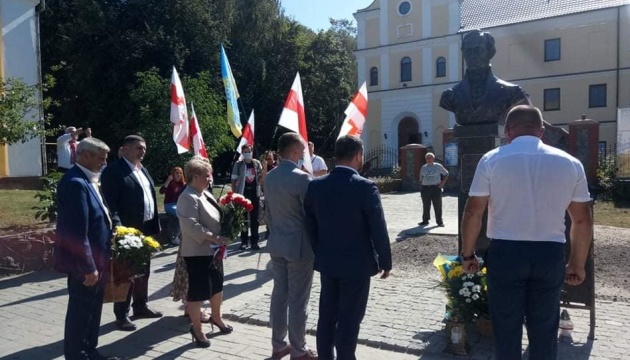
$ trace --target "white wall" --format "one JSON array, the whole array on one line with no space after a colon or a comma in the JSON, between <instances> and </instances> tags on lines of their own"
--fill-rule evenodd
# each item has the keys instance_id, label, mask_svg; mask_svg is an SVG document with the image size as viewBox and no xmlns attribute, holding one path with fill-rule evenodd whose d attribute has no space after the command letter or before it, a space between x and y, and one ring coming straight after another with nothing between
<instances>
[{"instance_id":1,"label":"white wall","mask_svg":"<svg viewBox=\"0 0 630 360\"><path fill-rule=\"evenodd\" d=\"M36 0L0 0L0 14L2 18L2 31L4 50L3 48L5 77L18 77L30 85L39 84L38 65L38 39L35 6L40 2ZM23 144L19 143L9 147L9 175L13 177L22 176L42 176L41 139L37 138ZM31 115L36 120L39 116L38 111Z\"/></svg>"}]
</instances>

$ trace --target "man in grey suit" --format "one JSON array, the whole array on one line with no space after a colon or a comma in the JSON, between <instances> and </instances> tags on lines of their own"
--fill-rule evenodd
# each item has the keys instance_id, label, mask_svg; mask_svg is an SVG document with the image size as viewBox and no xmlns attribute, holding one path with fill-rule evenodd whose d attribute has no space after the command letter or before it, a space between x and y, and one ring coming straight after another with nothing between
<instances>
[{"instance_id":1,"label":"man in grey suit","mask_svg":"<svg viewBox=\"0 0 630 360\"><path fill-rule=\"evenodd\" d=\"M314 255L305 229L303 203L311 178L309 174L299 169L297 163L303 156L305 146L300 136L295 133L286 133L279 138L278 151L282 159L281 163L267 175L265 182L265 203L267 226L272 230L266 246L271 256L274 281L270 310L270 321L272 329L272 359L280 359L291 353L291 359L317 359L317 354L306 346L305 334L306 330L307 308L313 277L313 263ZM286 341L287 332L289 336L289 345Z\"/></svg>"}]
</instances>

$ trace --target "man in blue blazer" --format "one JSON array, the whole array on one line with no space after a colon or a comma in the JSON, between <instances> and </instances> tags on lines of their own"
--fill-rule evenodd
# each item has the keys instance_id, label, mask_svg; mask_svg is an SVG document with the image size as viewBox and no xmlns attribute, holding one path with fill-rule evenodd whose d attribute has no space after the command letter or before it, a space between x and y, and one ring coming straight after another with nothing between
<instances>
[{"instance_id":1,"label":"man in blue blazer","mask_svg":"<svg viewBox=\"0 0 630 360\"><path fill-rule=\"evenodd\" d=\"M320 360L333 360L333 345L337 353L336 360L356 360L355 353L360 325L365 313L369 292L371 276L381 273L381 279L388 278L392 265L390 244L379 192L375 184L358 173L363 164L363 144L359 138L352 136L343 136L335 143L335 156L338 164L331 173L312 181L309 185L304 203L305 211L305 223L315 254L314 269L320 273L321 287L317 333L317 349Z\"/></svg>"},{"instance_id":2,"label":"man in blue blazer","mask_svg":"<svg viewBox=\"0 0 630 360\"><path fill-rule=\"evenodd\" d=\"M136 228L146 235L157 235L160 231L154 182L147 170L141 163L146 153L146 141L138 135L128 135L123 141L121 158L107 166L102 175L102 188L105 199L111 212L114 227L119 225ZM148 298L148 280L150 273L150 266L147 266L144 276L134 280L128 294L126 301L114 303L114 311L118 328L125 331L132 331L137 328L128 317L132 294L133 300L134 318L157 318L162 316L161 312L154 311L147 306Z\"/></svg>"},{"instance_id":3,"label":"man in blue blazer","mask_svg":"<svg viewBox=\"0 0 630 360\"><path fill-rule=\"evenodd\" d=\"M76 165L67 171L59 182L57 195L58 213L54 259L57 270L68 274L68 285L69 299L65 323L64 342L64 352L66 359L72 360L79 359L99 360L116 358L102 356L96 349L100 324L106 273L111 253L112 222L99 190L99 174L101 166L105 164L109 147L103 142L94 138L86 138L78 144L76 151Z\"/></svg>"}]
</instances>

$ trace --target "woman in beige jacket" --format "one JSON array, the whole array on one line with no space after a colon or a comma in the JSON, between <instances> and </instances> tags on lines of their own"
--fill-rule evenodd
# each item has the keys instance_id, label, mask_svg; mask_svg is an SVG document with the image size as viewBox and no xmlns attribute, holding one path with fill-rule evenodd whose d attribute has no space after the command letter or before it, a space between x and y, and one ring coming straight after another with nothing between
<instances>
[{"instance_id":1,"label":"woman in beige jacket","mask_svg":"<svg viewBox=\"0 0 630 360\"><path fill-rule=\"evenodd\" d=\"M187 308L192 324L190 332L196 345L200 347L207 347L211 344L202 330L201 323L201 303L210 298L212 313L210 323L218 326L222 333L228 333L232 332L232 327L223 323L220 312L220 306L222 301L223 279L223 269L221 259L212 260L217 246L227 244L228 239L221 235L221 220L222 212L218 203L206 190L212 178L212 167L208 162L196 159L188 161L185 167L185 173L188 185L179 198L177 204L177 214L180 222L182 238L181 245L181 254L186 264L189 284L187 298Z\"/></svg>"}]
</instances>

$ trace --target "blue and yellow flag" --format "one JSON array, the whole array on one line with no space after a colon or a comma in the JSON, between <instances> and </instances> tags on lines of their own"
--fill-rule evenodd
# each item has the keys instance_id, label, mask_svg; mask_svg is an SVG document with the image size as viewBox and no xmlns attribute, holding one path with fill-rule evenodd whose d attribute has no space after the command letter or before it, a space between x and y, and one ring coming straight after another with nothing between
<instances>
[{"instance_id":1,"label":"blue and yellow flag","mask_svg":"<svg viewBox=\"0 0 630 360\"><path fill-rule=\"evenodd\" d=\"M222 77L225 88L227 103L227 115L228 123L233 134L237 138L241 137L242 133L242 127L237 103L239 95L233 75L223 46L221 43L221 52L220 56Z\"/></svg>"}]
</instances>

